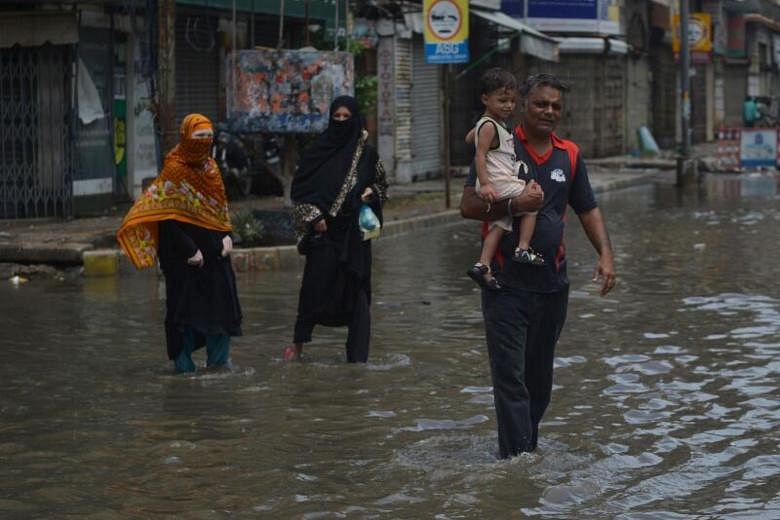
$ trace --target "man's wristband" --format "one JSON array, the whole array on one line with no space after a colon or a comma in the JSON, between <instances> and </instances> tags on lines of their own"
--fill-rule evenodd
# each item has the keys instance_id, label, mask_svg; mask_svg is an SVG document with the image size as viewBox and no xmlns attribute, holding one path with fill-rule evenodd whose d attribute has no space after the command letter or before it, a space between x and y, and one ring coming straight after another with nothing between
<instances>
[{"instance_id":1,"label":"man's wristband","mask_svg":"<svg viewBox=\"0 0 780 520\"><path fill-rule=\"evenodd\" d=\"M507 201L507 213L509 216L513 216L512 205L512 198L509 198Z\"/></svg>"}]
</instances>

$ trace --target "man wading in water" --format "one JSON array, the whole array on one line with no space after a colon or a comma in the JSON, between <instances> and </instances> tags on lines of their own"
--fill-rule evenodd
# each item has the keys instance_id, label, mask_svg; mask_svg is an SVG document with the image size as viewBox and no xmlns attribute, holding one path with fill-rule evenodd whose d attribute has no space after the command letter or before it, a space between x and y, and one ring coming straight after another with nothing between
<instances>
[{"instance_id":1,"label":"man wading in water","mask_svg":"<svg viewBox=\"0 0 780 520\"><path fill-rule=\"evenodd\" d=\"M533 450L537 447L539 423L550 401L552 387L554 349L566 319L569 286L563 240L564 216L568 205L574 210L599 257L593 279L601 283L600 294L605 296L615 285L613 253L601 211L598 207L588 179L587 171L576 144L553 134L562 114L564 85L553 75L539 74L528 78L520 90L522 111L519 125L515 129L516 158L528 165L532 179L522 194L506 203L490 206L479 197L474 188L476 174L473 169L465 185L460 211L465 218L491 221L508 214L538 211L537 224L530 246L548 260L543 267L498 260L493 263L501 290L482 290L482 305L498 426L499 456L505 458ZM513 232L504 235L498 250L503 259L510 259L518 242L519 217L514 219Z\"/></svg>"}]
</instances>

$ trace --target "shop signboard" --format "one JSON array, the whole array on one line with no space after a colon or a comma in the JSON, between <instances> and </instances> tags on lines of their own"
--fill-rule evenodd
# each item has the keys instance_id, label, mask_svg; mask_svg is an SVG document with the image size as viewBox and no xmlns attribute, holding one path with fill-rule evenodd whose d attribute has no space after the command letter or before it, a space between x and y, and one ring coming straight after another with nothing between
<instances>
[{"instance_id":1,"label":"shop signboard","mask_svg":"<svg viewBox=\"0 0 780 520\"><path fill-rule=\"evenodd\" d=\"M541 31L554 32L579 32L609 34L621 34L620 17L620 2L616 0L526 0L509 0L502 0L501 11L515 18L522 19L529 25Z\"/></svg>"},{"instance_id":2,"label":"shop signboard","mask_svg":"<svg viewBox=\"0 0 780 520\"><path fill-rule=\"evenodd\" d=\"M469 21L468 0L423 0L423 31L425 43L425 52L426 62L430 64L465 63L469 62L469 49L468 45L469 29Z\"/></svg>"},{"instance_id":3,"label":"shop signboard","mask_svg":"<svg viewBox=\"0 0 780 520\"><path fill-rule=\"evenodd\" d=\"M688 34L689 46L692 53L711 53L713 44L712 41L712 18L710 13L690 13L688 28ZM680 14L675 14L673 19L672 44L672 49L674 53L679 53L681 45L680 38Z\"/></svg>"},{"instance_id":4,"label":"shop signboard","mask_svg":"<svg viewBox=\"0 0 780 520\"><path fill-rule=\"evenodd\" d=\"M775 168L777 161L777 130L773 128L745 128L741 130L740 147L740 165L744 168L755 168L762 167Z\"/></svg>"},{"instance_id":5,"label":"shop signboard","mask_svg":"<svg viewBox=\"0 0 780 520\"><path fill-rule=\"evenodd\" d=\"M250 132L289 133L317 133L326 129L329 118L329 107L333 99L342 95L354 95L354 70L353 55L347 52L262 49L236 51L228 57L227 113L234 130ZM231 74L230 67L235 60L235 67Z\"/></svg>"}]
</instances>

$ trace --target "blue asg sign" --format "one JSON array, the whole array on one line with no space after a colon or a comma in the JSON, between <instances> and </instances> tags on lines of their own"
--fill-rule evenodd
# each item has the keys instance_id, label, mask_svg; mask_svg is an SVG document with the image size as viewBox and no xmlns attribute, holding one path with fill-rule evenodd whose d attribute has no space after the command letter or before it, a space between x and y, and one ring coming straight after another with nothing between
<instances>
[{"instance_id":1,"label":"blue asg sign","mask_svg":"<svg viewBox=\"0 0 780 520\"><path fill-rule=\"evenodd\" d=\"M468 39L469 33L468 0L424 0L423 5L424 38L426 62L430 64L465 63L469 61L469 54Z\"/></svg>"},{"instance_id":2,"label":"blue asg sign","mask_svg":"<svg viewBox=\"0 0 780 520\"><path fill-rule=\"evenodd\" d=\"M620 14L618 0L528 0L527 9L524 0L502 0L501 7L502 11L508 15L518 19L523 19L531 26L539 30L554 32L592 32L610 34L620 34Z\"/></svg>"}]
</instances>

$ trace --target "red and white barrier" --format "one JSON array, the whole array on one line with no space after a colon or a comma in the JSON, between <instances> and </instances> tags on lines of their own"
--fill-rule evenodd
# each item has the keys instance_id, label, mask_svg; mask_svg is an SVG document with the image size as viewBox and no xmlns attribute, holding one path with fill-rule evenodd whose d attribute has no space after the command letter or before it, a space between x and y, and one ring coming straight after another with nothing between
<instances>
[{"instance_id":1,"label":"red and white barrier","mask_svg":"<svg viewBox=\"0 0 780 520\"><path fill-rule=\"evenodd\" d=\"M737 127L721 127L718 132L717 137L716 159L720 170L727 172L737 172L741 171L740 162L740 150L741 128Z\"/></svg>"}]
</instances>

